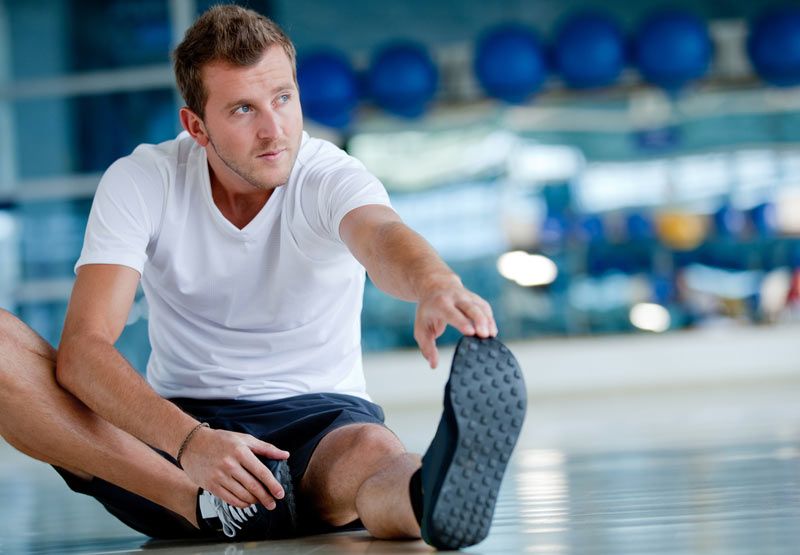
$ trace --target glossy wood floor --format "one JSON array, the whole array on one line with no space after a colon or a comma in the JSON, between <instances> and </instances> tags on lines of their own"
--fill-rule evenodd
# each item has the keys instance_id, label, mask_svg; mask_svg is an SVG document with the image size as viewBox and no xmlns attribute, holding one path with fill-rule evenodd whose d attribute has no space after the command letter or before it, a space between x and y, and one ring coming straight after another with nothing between
<instances>
[{"instance_id":1,"label":"glossy wood floor","mask_svg":"<svg viewBox=\"0 0 800 555\"><path fill-rule=\"evenodd\" d=\"M721 388L665 391L597 397L530 398L530 410L520 444L502 488L492 530L485 542L464 551L475 553L596 554L796 554L800 550L800 381ZM273 554L429 552L423 542L388 542L372 540L366 533L327 535L289 541L236 544L179 544L148 541L117 522L92 500L70 492L51 468L25 458L0 443L0 553L111 553L208 554L269 553ZM438 415L436 407L387 407L388 420L412 450L423 450L432 435Z\"/></svg>"}]
</instances>

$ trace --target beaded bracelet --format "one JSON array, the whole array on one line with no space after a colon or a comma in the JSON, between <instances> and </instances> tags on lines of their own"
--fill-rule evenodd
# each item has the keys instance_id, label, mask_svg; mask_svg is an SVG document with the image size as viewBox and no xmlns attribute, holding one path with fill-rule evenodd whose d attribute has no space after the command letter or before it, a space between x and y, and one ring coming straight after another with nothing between
<instances>
[{"instance_id":1,"label":"beaded bracelet","mask_svg":"<svg viewBox=\"0 0 800 555\"><path fill-rule=\"evenodd\" d=\"M198 430L203 427L211 427L208 423L203 422L195 426L187 435L180 446L177 454L176 461L178 467L182 469L181 460L184 451L189 443L191 439Z\"/></svg>"}]
</instances>

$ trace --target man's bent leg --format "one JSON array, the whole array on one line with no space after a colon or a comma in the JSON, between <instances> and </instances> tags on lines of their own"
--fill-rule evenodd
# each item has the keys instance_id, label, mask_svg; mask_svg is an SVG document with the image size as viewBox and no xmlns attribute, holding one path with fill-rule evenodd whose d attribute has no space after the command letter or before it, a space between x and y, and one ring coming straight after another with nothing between
<instances>
[{"instance_id":1,"label":"man's bent leg","mask_svg":"<svg viewBox=\"0 0 800 555\"><path fill-rule=\"evenodd\" d=\"M180 515L194 524L197 488L185 474L142 442L97 416L75 397L59 386L55 379L55 350L32 330L8 312L0 309L0 435L20 451L41 461L61 467L86 480L96 476L148 499Z\"/></svg>"},{"instance_id":2,"label":"man's bent leg","mask_svg":"<svg viewBox=\"0 0 800 555\"><path fill-rule=\"evenodd\" d=\"M386 539L419 538L419 528L410 503L409 484L411 476L420 465L420 457L407 452L397 437L385 427L375 424L352 424L332 431L321 441L314 452L300 486L302 494L313 503L321 519L334 526L341 526L359 518L373 536Z\"/></svg>"},{"instance_id":3,"label":"man's bent leg","mask_svg":"<svg viewBox=\"0 0 800 555\"><path fill-rule=\"evenodd\" d=\"M375 538L385 539L420 538L420 528L411 505L409 490L409 485L412 475L421 467L421 457L416 454L406 453L395 458L364 482L358 492L356 500L359 516L366 527Z\"/></svg>"},{"instance_id":4,"label":"man's bent leg","mask_svg":"<svg viewBox=\"0 0 800 555\"><path fill-rule=\"evenodd\" d=\"M496 339L464 337L457 346L444 396L444 410L433 440L422 460L404 452L388 430L376 425L365 426L361 435L346 428L330 434L329 442L320 442L318 462L312 457L320 491L320 509L323 516L347 515L352 492L352 484L360 481L355 501L358 516L373 535L386 539L422 536L426 542L439 549L457 549L481 542L488 534L501 482L524 419L526 407L526 388L519 365L508 349ZM423 526L418 526L411 504L410 479L419 467L420 507L416 507ZM350 488L334 489L340 480L350 481ZM337 499L332 492L343 496Z\"/></svg>"}]
</instances>

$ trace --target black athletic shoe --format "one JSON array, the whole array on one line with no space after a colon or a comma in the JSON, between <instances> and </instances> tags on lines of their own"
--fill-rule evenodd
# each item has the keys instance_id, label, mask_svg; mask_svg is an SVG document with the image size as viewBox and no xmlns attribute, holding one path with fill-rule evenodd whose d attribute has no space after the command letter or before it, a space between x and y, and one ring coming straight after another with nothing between
<instances>
[{"instance_id":1,"label":"black athletic shoe","mask_svg":"<svg viewBox=\"0 0 800 555\"><path fill-rule=\"evenodd\" d=\"M526 409L526 389L517 361L506 347L498 340L464 336L457 345L444 395L444 411L434 438L422 460L423 512L421 526L422 539L438 549L457 549L479 543L488 534L502 477L520 432Z\"/></svg>"},{"instance_id":2,"label":"black athletic shoe","mask_svg":"<svg viewBox=\"0 0 800 555\"><path fill-rule=\"evenodd\" d=\"M276 501L276 508L270 511L259 503L241 509L230 505L209 492L201 489L198 498L198 521L203 528L212 532L221 533L235 541L285 538L294 535L296 528L296 511L294 495L289 469L286 461L261 459L283 487L285 493L284 498Z\"/></svg>"}]
</instances>

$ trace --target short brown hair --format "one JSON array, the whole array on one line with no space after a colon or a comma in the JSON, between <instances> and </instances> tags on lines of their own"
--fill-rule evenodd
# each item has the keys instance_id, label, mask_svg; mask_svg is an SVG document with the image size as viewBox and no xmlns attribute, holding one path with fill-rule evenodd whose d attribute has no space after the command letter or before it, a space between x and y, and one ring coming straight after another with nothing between
<instances>
[{"instance_id":1,"label":"short brown hair","mask_svg":"<svg viewBox=\"0 0 800 555\"><path fill-rule=\"evenodd\" d=\"M221 61L238 66L248 66L256 64L261 58L267 49L275 45L281 46L288 57L293 69L293 75L296 81L296 54L294 46L288 37L275 22L256 12L239 6L229 5L215 5L201 15L187 31L182 41L173 52L174 68L177 84L188 108L203 118L207 97L207 93L202 80L201 70L206 64L217 61Z\"/></svg>"}]
</instances>

